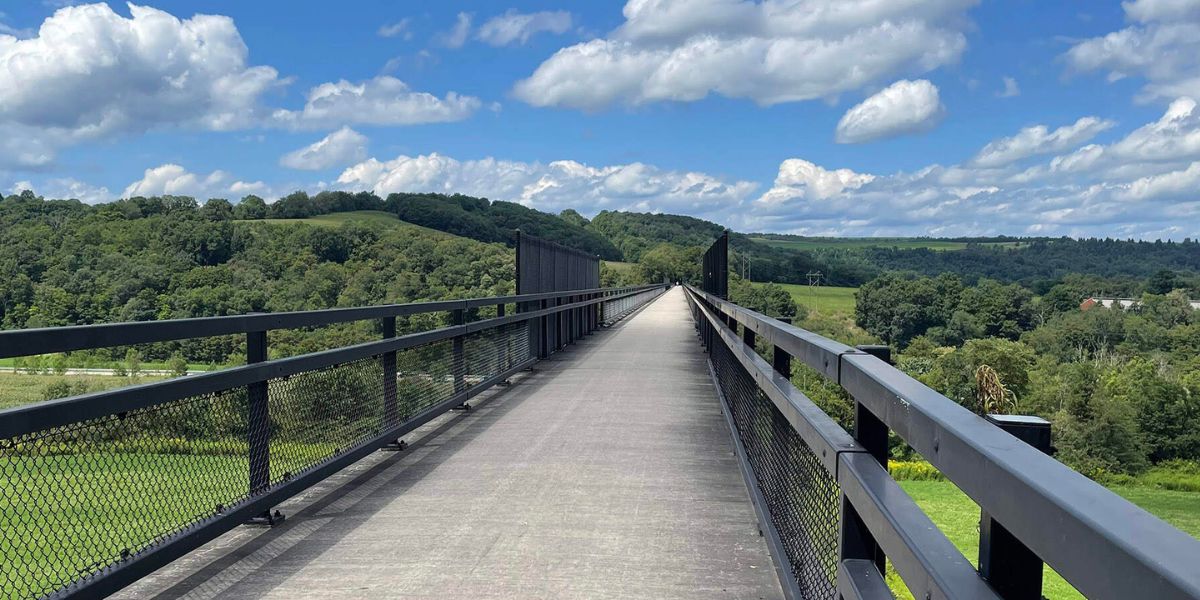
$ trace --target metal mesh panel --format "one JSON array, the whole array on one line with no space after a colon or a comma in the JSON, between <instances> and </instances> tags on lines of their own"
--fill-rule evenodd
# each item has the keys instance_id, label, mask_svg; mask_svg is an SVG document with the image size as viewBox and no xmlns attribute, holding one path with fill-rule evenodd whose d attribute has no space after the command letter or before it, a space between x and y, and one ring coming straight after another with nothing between
<instances>
[{"instance_id":1,"label":"metal mesh panel","mask_svg":"<svg viewBox=\"0 0 1200 600\"><path fill-rule=\"evenodd\" d=\"M253 465L258 464L264 476L256 480L255 496L345 454L349 449L379 440L385 431L530 359L528 324L521 322L397 352L394 422L388 423L383 363L392 355L375 356L272 380L266 385L266 427L254 427L254 394L244 387L0 440L0 598L36 598L92 578L212 517L250 500Z\"/></svg>"},{"instance_id":2,"label":"metal mesh panel","mask_svg":"<svg viewBox=\"0 0 1200 600\"><path fill-rule=\"evenodd\" d=\"M621 319L660 295L665 291L662 287L602 303L602 316L604 325L611 324Z\"/></svg>"},{"instance_id":3,"label":"metal mesh panel","mask_svg":"<svg viewBox=\"0 0 1200 600\"><path fill-rule=\"evenodd\" d=\"M840 490L833 476L826 471L817 458L725 344L718 337L712 347L710 357L720 386L772 522L780 538L794 577L804 597L814 599L835 598L840 502Z\"/></svg>"},{"instance_id":4,"label":"metal mesh panel","mask_svg":"<svg viewBox=\"0 0 1200 600\"><path fill-rule=\"evenodd\" d=\"M245 388L196 397L0 441L0 583L0 598L31 598L43 596L91 574L100 573L177 532L247 497L249 490L246 432L247 396Z\"/></svg>"}]
</instances>

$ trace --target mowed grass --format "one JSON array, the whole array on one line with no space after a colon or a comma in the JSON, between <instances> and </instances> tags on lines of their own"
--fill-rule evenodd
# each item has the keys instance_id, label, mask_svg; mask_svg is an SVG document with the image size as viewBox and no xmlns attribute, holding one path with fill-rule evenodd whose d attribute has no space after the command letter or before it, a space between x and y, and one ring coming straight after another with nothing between
<instances>
[{"instance_id":1,"label":"mowed grass","mask_svg":"<svg viewBox=\"0 0 1200 600\"><path fill-rule=\"evenodd\" d=\"M847 238L825 237L799 237L784 239L777 239L754 237L753 241L778 248L798 250L883 248L912 249L927 249L937 251L952 251L965 249L969 243L949 240L918 238ZM984 242L979 245L995 247L1018 248L1023 242Z\"/></svg>"},{"instance_id":2,"label":"mowed grass","mask_svg":"<svg viewBox=\"0 0 1200 600\"><path fill-rule=\"evenodd\" d=\"M635 263L605 260L601 262L616 271L622 273L628 273L633 271L637 266Z\"/></svg>"},{"instance_id":3,"label":"mowed grass","mask_svg":"<svg viewBox=\"0 0 1200 600\"><path fill-rule=\"evenodd\" d=\"M836 314L853 315L855 310L855 293L858 288L850 287L822 286L811 286L799 284L777 284L784 288L796 302L810 309L827 314Z\"/></svg>"},{"instance_id":4,"label":"mowed grass","mask_svg":"<svg viewBox=\"0 0 1200 600\"><path fill-rule=\"evenodd\" d=\"M953 484L946 481L899 481L900 485L973 565L977 566L980 508ZM1200 493L1176 491L1137 486L1110 488L1116 493L1174 526L1200 539ZM1047 566L1043 580L1043 595L1051 600L1084 598L1075 589ZM912 598L892 569L889 564L889 582L899 598Z\"/></svg>"},{"instance_id":5,"label":"mowed grass","mask_svg":"<svg viewBox=\"0 0 1200 600\"><path fill-rule=\"evenodd\" d=\"M119 561L123 552L135 552L147 546L158 536L214 514L219 504L227 505L248 492L248 465L245 457L159 454L124 454L96 453L66 456L0 456L0 489L9 490L0 494L0 554L7 577L0 577L0 598L28 598L44 596L81 575Z\"/></svg>"}]
</instances>

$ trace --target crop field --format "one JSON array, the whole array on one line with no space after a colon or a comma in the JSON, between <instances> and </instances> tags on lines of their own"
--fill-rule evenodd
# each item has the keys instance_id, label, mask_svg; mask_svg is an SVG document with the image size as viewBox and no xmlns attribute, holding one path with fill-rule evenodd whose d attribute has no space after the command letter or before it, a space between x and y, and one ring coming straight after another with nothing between
<instances>
[{"instance_id":1,"label":"crop field","mask_svg":"<svg viewBox=\"0 0 1200 600\"><path fill-rule=\"evenodd\" d=\"M845 238L823 237L799 237L784 239L776 239L756 237L751 239L756 242L779 248L798 250L882 248L915 249L921 248L939 251L950 251L966 249L968 243L958 241L922 238ZM996 247L1019 248L1023 242L984 242L979 245Z\"/></svg>"},{"instance_id":2,"label":"crop field","mask_svg":"<svg viewBox=\"0 0 1200 600\"><path fill-rule=\"evenodd\" d=\"M853 315L855 308L855 293L858 288L850 287L820 286L811 286L799 284L778 284L786 290L796 302L812 310L828 314L836 314Z\"/></svg>"}]
</instances>

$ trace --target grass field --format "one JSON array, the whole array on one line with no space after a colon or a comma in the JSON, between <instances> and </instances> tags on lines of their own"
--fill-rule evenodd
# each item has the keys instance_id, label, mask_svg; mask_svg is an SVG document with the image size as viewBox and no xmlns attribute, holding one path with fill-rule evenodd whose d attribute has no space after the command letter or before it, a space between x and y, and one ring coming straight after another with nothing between
<instances>
[{"instance_id":1,"label":"grass field","mask_svg":"<svg viewBox=\"0 0 1200 600\"><path fill-rule=\"evenodd\" d=\"M297 219L267 219L238 221L246 223L291 224L301 224L324 227L340 227L346 224L351 223L366 225L378 225L411 228L436 235L453 237L452 234L428 228L400 220L395 214L384 211L363 210L329 214Z\"/></svg>"},{"instance_id":2,"label":"grass field","mask_svg":"<svg viewBox=\"0 0 1200 600\"><path fill-rule=\"evenodd\" d=\"M636 263L603 260L602 263L608 266L617 272L626 273L632 272L637 267Z\"/></svg>"},{"instance_id":3,"label":"grass field","mask_svg":"<svg viewBox=\"0 0 1200 600\"><path fill-rule=\"evenodd\" d=\"M800 237L785 239L776 239L753 237L753 241L779 248L798 250L839 249L858 249L876 247L906 249L923 248L938 251L949 251L966 249L968 243L947 240L915 238L847 238L821 237ZM1019 248L1022 242L985 242L980 245L1013 248Z\"/></svg>"},{"instance_id":4,"label":"grass field","mask_svg":"<svg viewBox=\"0 0 1200 600\"><path fill-rule=\"evenodd\" d=\"M0 409L10 408L26 404L45 400L44 391L51 385L59 381L85 382L89 391L101 391L135 384L160 380L163 378L142 376L136 379L125 377L98 375L32 375L28 374L0 373Z\"/></svg>"},{"instance_id":5,"label":"grass field","mask_svg":"<svg viewBox=\"0 0 1200 600\"><path fill-rule=\"evenodd\" d=\"M813 287L799 284L778 284L788 291L794 300L810 309L829 314L839 313L853 316L855 308L855 293L858 288L846 287L824 286Z\"/></svg>"},{"instance_id":6,"label":"grass field","mask_svg":"<svg viewBox=\"0 0 1200 600\"><path fill-rule=\"evenodd\" d=\"M900 485L971 562L977 564L979 507L949 481L900 481ZM1134 487L1113 487L1113 491L1169 523L1200 539L1200 493L1166 490L1138 486ZM1052 600L1083 598L1068 583L1047 567L1044 577L1044 596ZM912 598L905 590L898 590L899 579L893 572L888 578L894 590L899 591L898 598Z\"/></svg>"}]
</instances>

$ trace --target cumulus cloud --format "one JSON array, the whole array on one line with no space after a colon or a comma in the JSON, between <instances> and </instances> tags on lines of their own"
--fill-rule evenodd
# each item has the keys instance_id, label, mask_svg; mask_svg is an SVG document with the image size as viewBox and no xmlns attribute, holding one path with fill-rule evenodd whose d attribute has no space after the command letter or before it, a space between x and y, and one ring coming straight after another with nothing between
<instances>
[{"instance_id":1,"label":"cumulus cloud","mask_svg":"<svg viewBox=\"0 0 1200 600\"><path fill-rule=\"evenodd\" d=\"M857 189L875 179L874 175L855 172L849 169L828 170L806 160L792 158L782 162L773 186L756 201L761 204L778 204L791 200L823 200L840 194L844 191Z\"/></svg>"},{"instance_id":2,"label":"cumulus cloud","mask_svg":"<svg viewBox=\"0 0 1200 600\"><path fill-rule=\"evenodd\" d=\"M1075 123L1050 131L1044 124L1025 128L1014 136L996 140L986 145L972 161L974 165L982 167L1001 167L1035 155L1059 152L1075 148L1116 124L1111 121L1090 116L1081 118Z\"/></svg>"},{"instance_id":3,"label":"cumulus cloud","mask_svg":"<svg viewBox=\"0 0 1200 600\"><path fill-rule=\"evenodd\" d=\"M1196 0L1137 0L1122 3L1128 19L1134 23L1128 27L1094 38L1081 41L1068 50L1065 56L1068 65L1076 72L1106 72L1109 80L1114 81L1129 77L1139 77L1147 81L1142 92L1143 99L1169 99L1184 95L1200 97L1200 3Z\"/></svg>"},{"instance_id":4,"label":"cumulus cloud","mask_svg":"<svg viewBox=\"0 0 1200 600\"><path fill-rule=\"evenodd\" d=\"M286 167L302 170L320 170L345 165L364 160L367 153L366 147L368 140L365 136L346 126L310 145L282 156L279 163Z\"/></svg>"},{"instance_id":5,"label":"cumulus cloud","mask_svg":"<svg viewBox=\"0 0 1200 600\"><path fill-rule=\"evenodd\" d=\"M356 84L345 80L318 85L309 91L305 105L301 110L276 110L272 116L274 123L295 128L323 128L347 124L400 125L459 121L467 118L482 106L480 99L450 92L441 98L429 93L413 91L402 81L389 75L382 75Z\"/></svg>"},{"instance_id":6,"label":"cumulus cloud","mask_svg":"<svg viewBox=\"0 0 1200 600\"><path fill-rule=\"evenodd\" d=\"M435 37L435 42L440 45L449 48L459 48L464 45L470 33L472 22L472 15L469 13L461 12L457 14L455 25L449 30L442 33Z\"/></svg>"},{"instance_id":7,"label":"cumulus cloud","mask_svg":"<svg viewBox=\"0 0 1200 600\"><path fill-rule=\"evenodd\" d=\"M51 178L36 184L28 180L16 182L10 189L11 193L18 194L25 190L31 190L46 198L59 199L74 199L89 204L95 204L112 200L112 196L107 188L102 186L96 186L71 178Z\"/></svg>"},{"instance_id":8,"label":"cumulus cloud","mask_svg":"<svg viewBox=\"0 0 1200 600\"><path fill-rule=\"evenodd\" d=\"M563 34L572 27L572 15L566 11L543 11L532 13L519 13L514 9L510 9L504 13L490 19L480 26L476 34L478 39L493 46L506 46L515 43L525 44L529 38L541 32Z\"/></svg>"},{"instance_id":9,"label":"cumulus cloud","mask_svg":"<svg viewBox=\"0 0 1200 600\"><path fill-rule=\"evenodd\" d=\"M838 143L860 143L912 133L927 131L936 126L944 111L940 101L937 87L927 80L900 80L883 89L847 111L837 125L835 138Z\"/></svg>"},{"instance_id":10,"label":"cumulus cloud","mask_svg":"<svg viewBox=\"0 0 1200 600\"><path fill-rule=\"evenodd\" d=\"M384 162L373 158L347 168L338 179L339 184L350 188L371 190L380 195L396 192L426 192L461 193L515 202L544 211L557 212L570 207L592 215L601 209L675 212L702 215L731 209L752 193L757 185L744 181L728 182L705 173L670 171L640 163L595 167L567 159L548 163L511 161L488 158L462 161L436 153L417 156L401 156Z\"/></svg>"},{"instance_id":11,"label":"cumulus cloud","mask_svg":"<svg viewBox=\"0 0 1200 600\"><path fill-rule=\"evenodd\" d=\"M625 22L607 37L563 48L541 64L530 77L515 84L514 95L531 105L568 107L595 110L615 104L636 105L659 101L695 101L714 93L734 98L747 98L764 105L834 96L893 78L900 73L929 71L958 60L967 45L963 31L967 26L966 12L977 0L906 0L888 3L875 0L806 0L794 2L754 2L750 0L629 0L624 8Z\"/></svg>"},{"instance_id":12,"label":"cumulus cloud","mask_svg":"<svg viewBox=\"0 0 1200 600\"><path fill-rule=\"evenodd\" d=\"M169 163L157 167L146 169L143 178L130 184L124 191L122 197L173 195L190 196L202 200L214 197L235 197L252 193L261 195L267 193L269 187L261 181L249 182L234 179L228 172L217 170L205 175L190 172L181 165Z\"/></svg>"},{"instance_id":13,"label":"cumulus cloud","mask_svg":"<svg viewBox=\"0 0 1200 600\"><path fill-rule=\"evenodd\" d=\"M61 7L25 38L0 33L0 168L38 169L52 164L59 149L89 141L170 128L224 131L258 127L327 128L356 123L399 125L457 120L468 117L480 106L480 100L451 92L442 97L409 89L403 82L387 76L357 83L342 81L318 85L309 92L306 105L300 110L272 109L263 103L269 91L290 84L271 66L255 66L248 63L248 49L232 19L224 16L200 15L182 19L155 8L128 3L129 17L117 13L106 3Z\"/></svg>"},{"instance_id":14,"label":"cumulus cloud","mask_svg":"<svg viewBox=\"0 0 1200 600\"><path fill-rule=\"evenodd\" d=\"M247 65L247 48L230 18L203 14L182 20L154 8L129 4L130 18L116 14L106 3L64 7L43 22L36 36L24 40L0 35L0 121L44 130L67 139L89 139L117 132L139 132L162 125L192 125L206 129L229 130L251 123L260 111L260 97L268 90L282 83L275 68Z\"/></svg>"},{"instance_id":15,"label":"cumulus cloud","mask_svg":"<svg viewBox=\"0 0 1200 600\"><path fill-rule=\"evenodd\" d=\"M930 165L914 172L871 174L825 167L800 159L784 160L774 186L749 203L750 208L730 214L727 223L739 229L816 234L863 235L934 235L943 236L1004 234L1183 238L1200 236L1200 158L1200 120L1191 99L1177 99L1160 118L1107 145L1093 143L1076 147L1106 125L1091 116L1052 132L1043 126L1027 128L1017 135L992 142L977 156L955 166ZM1035 155L1059 153L1025 168L1017 164Z\"/></svg>"}]
</instances>

